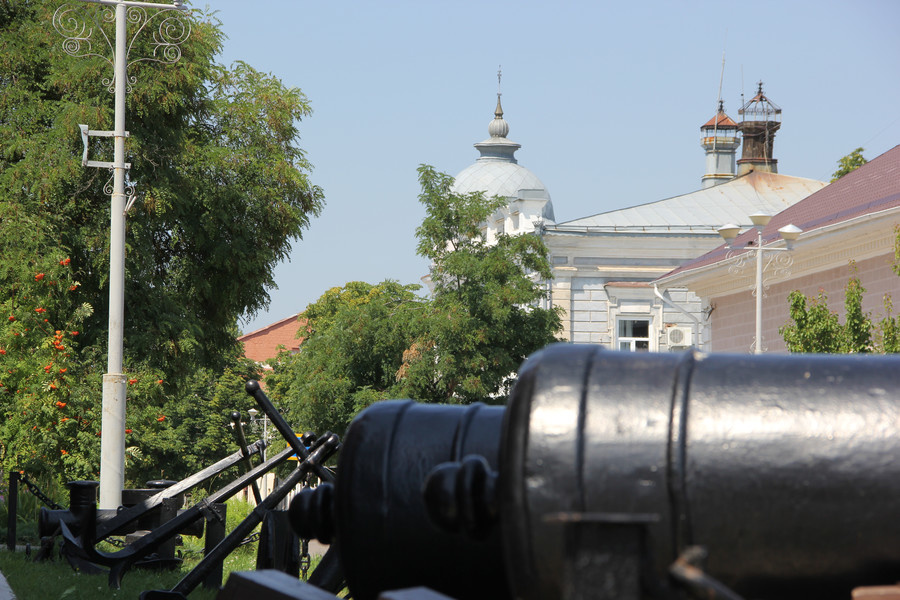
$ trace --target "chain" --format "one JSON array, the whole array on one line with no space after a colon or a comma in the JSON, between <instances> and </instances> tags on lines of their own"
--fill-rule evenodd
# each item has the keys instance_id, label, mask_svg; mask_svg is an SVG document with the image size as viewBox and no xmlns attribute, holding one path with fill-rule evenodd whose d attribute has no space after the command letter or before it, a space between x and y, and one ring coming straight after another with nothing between
<instances>
[{"instance_id":1,"label":"chain","mask_svg":"<svg viewBox=\"0 0 900 600\"><path fill-rule=\"evenodd\" d=\"M260 532L255 532L250 535L244 539L240 542L239 547L252 543L257 542L260 537Z\"/></svg>"},{"instance_id":2,"label":"chain","mask_svg":"<svg viewBox=\"0 0 900 600\"><path fill-rule=\"evenodd\" d=\"M28 490L32 494L45 505L50 508L56 510L63 510L64 508L52 500L41 491L39 487L28 479L24 473L20 473L19 476L20 480L24 483Z\"/></svg>"},{"instance_id":3,"label":"chain","mask_svg":"<svg viewBox=\"0 0 900 600\"><path fill-rule=\"evenodd\" d=\"M305 540L301 540L301 551L299 559L302 581L307 581L309 568L311 563L311 558L309 554L309 540L303 539Z\"/></svg>"},{"instance_id":4,"label":"chain","mask_svg":"<svg viewBox=\"0 0 900 600\"><path fill-rule=\"evenodd\" d=\"M309 571L311 564L311 558L309 552L309 539L302 539L300 542L300 551L299 562L301 573L301 577L302 581L307 582ZM313 480L317 479L312 472L309 472L306 477L303 483L303 487L304 489L313 487Z\"/></svg>"}]
</instances>

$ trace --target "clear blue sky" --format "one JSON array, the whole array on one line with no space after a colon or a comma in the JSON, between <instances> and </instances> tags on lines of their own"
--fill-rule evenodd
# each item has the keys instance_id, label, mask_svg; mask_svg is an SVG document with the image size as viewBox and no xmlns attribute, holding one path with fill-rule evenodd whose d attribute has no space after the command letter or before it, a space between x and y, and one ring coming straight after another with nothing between
<instances>
[{"instance_id":1,"label":"clear blue sky","mask_svg":"<svg viewBox=\"0 0 900 600\"><path fill-rule=\"evenodd\" d=\"M521 144L518 161L539 176L550 191L558 222L678 195L698 189L705 166L699 127L715 113L723 51L726 59L722 92L726 110L736 120L742 91L749 100L761 79L768 96L784 110L774 152L781 173L827 181L842 157L861 145L870 159L900 143L900 3L895 0L707 2L682 1L588 2L425 0L408 1L210 0L228 38L221 62L242 60L304 91L315 113L300 125L302 145L315 167L311 180L324 189L327 205L293 249L291 261L279 265L270 310L240 324L245 333L302 310L329 288L352 280L418 282L428 265L415 254L415 229L424 215L417 200L416 166L424 162L454 176L479 156L472 145L485 139L496 101L498 65L503 65L502 101L512 140Z\"/></svg>"}]
</instances>

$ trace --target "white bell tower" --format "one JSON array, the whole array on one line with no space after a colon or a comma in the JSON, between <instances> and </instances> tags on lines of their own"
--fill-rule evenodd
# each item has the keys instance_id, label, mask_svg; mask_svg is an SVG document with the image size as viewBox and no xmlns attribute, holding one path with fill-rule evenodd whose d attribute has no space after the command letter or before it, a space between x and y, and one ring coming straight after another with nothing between
<instances>
[{"instance_id":1,"label":"white bell tower","mask_svg":"<svg viewBox=\"0 0 900 600\"><path fill-rule=\"evenodd\" d=\"M737 137L738 125L724 112L723 103L720 99L718 110L715 116L701 126L702 137L701 144L706 154L706 171L702 179L702 188L708 188L735 178L736 168L736 151L742 141Z\"/></svg>"}]
</instances>

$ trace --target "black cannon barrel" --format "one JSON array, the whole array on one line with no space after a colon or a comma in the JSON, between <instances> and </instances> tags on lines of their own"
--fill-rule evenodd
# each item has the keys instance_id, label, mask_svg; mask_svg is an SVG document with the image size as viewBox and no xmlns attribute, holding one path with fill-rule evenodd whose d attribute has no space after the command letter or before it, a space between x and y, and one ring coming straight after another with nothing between
<instances>
[{"instance_id":1,"label":"black cannon barrel","mask_svg":"<svg viewBox=\"0 0 900 600\"><path fill-rule=\"evenodd\" d=\"M347 430L338 466L338 477L334 488L336 538L345 575L353 597L359 600L375 599L381 591L423 585L432 587L457 598L482 598L501 599L507 596L498 531L484 540L475 541L440 530L428 520L423 499L423 487L428 473L440 463L460 460L467 455L482 455L493 469L497 468L503 408L483 405L423 405L408 401L379 402L361 413Z\"/></svg>"},{"instance_id":2,"label":"black cannon barrel","mask_svg":"<svg viewBox=\"0 0 900 600\"><path fill-rule=\"evenodd\" d=\"M637 552L645 592L666 597L669 567L691 546L706 549L705 572L738 593L751 598L848 598L852 587L900 581L900 524L897 505L900 489L900 358L876 356L643 354L611 352L592 346L554 345L529 358L522 369L505 417L499 474L500 518L507 575L514 596L528 600L574 597L568 592L572 539L604 541L604 531L612 537L624 527L639 532L628 552ZM571 536L577 525L597 524L597 535ZM605 569L601 562L591 563L590 569Z\"/></svg>"}]
</instances>

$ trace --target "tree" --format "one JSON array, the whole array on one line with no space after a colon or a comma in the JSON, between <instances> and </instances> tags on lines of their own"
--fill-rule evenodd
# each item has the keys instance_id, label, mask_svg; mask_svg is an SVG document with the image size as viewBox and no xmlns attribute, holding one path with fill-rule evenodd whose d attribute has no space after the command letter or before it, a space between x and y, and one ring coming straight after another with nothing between
<instances>
[{"instance_id":1,"label":"tree","mask_svg":"<svg viewBox=\"0 0 900 600\"><path fill-rule=\"evenodd\" d=\"M488 244L481 229L485 221L506 202L501 197L488 198L482 193L457 194L452 191L452 178L423 164L418 171L422 191L418 199L426 208L426 217L417 231L419 255L430 259L433 302L424 331L405 360L402 388L410 397L435 402L505 401L516 369L528 355L554 341L561 327L559 312L556 308L541 308L538 303L546 295L540 282L552 278L546 245L537 235L499 235L495 244Z\"/></svg>"},{"instance_id":2,"label":"tree","mask_svg":"<svg viewBox=\"0 0 900 600\"><path fill-rule=\"evenodd\" d=\"M212 16L190 12L191 32L177 64L132 63L133 91L127 95L127 159L138 198L127 219L125 364L129 382L128 442L135 449L126 476L138 481L166 466L166 476L179 477L226 447L228 409L218 401L240 408L250 400L238 392L225 403L223 389L233 389L231 374L254 375L255 367L242 359L236 340L236 319L266 306L275 264L285 256L323 203L322 192L308 180L309 165L298 143L297 123L311 113L304 94L241 62L227 68L214 62L224 35ZM80 122L94 129L113 130L113 97L100 81L111 76L103 59L72 58L59 50L62 40L50 25L57 1L0 3L0 244L0 304L13 321L0 322L0 373L6 373L0 399L3 414L26 419L8 426L25 428L34 414L43 415L29 426L47 433L60 391L40 388L57 330L63 332L67 407L96 405L104 365L107 333L109 194L103 190L109 173L81 166ZM33 457L61 478L88 477L97 465L99 420L79 415L90 441L50 462L40 462L43 450L13 437L0 458L1 467L12 468ZM39 307L45 309L46 326L25 330L26 318ZM210 423L204 430L174 420L183 415ZM150 54L146 39L139 37L132 55ZM27 410L25 398L43 407L36 414ZM112 156L100 140L92 153ZM75 340L65 331L78 330Z\"/></svg>"},{"instance_id":3,"label":"tree","mask_svg":"<svg viewBox=\"0 0 900 600\"><path fill-rule=\"evenodd\" d=\"M481 231L481 224L505 203L481 194L453 194L452 178L423 165L418 172L427 213L417 232L420 254L431 259L432 299L416 296L417 286L405 286L388 281L375 285L355 281L328 291L299 316L306 321L301 351L294 357L282 352L266 382L277 401L287 406L293 423L303 429L343 431L357 412L373 402L390 398L409 398L426 402L504 402L518 366L529 354L554 341L561 324L558 310L536 305L544 296L540 281L551 276L546 247L537 235L500 236L494 245L487 244Z\"/></svg>"},{"instance_id":4,"label":"tree","mask_svg":"<svg viewBox=\"0 0 900 600\"><path fill-rule=\"evenodd\" d=\"M422 318L428 308L428 301L414 294L420 286L385 281L376 285L360 282L350 282L341 288L331 288L299 316L306 326L300 330L306 338L298 354L281 353L275 361L273 373L265 381L272 394L289 412L291 420L306 430L343 432L355 414L373 402L399 396L398 377L404 354L419 334Z\"/></svg>"},{"instance_id":5,"label":"tree","mask_svg":"<svg viewBox=\"0 0 900 600\"><path fill-rule=\"evenodd\" d=\"M788 297L790 317L793 323L783 326L779 330L790 352L825 353L836 353L840 351L842 334L842 329L837 313L830 311L827 305L827 296L822 289L815 298L808 298L796 289L790 293Z\"/></svg>"},{"instance_id":6,"label":"tree","mask_svg":"<svg viewBox=\"0 0 900 600\"><path fill-rule=\"evenodd\" d=\"M792 322L783 326L779 330L790 352L840 353L900 353L900 325L892 313L892 298L886 294L883 299L884 314L878 322L874 323L870 315L862 311L862 301L865 291L855 274L849 279L845 289L845 322L841 325L837 313L829 311L825 294L821 289L816 298L808 298L797 289L789 294L789 314ZM900 225L895 229L896 235L894 242L895 258L892 270L900 276ZM851 269L855 270L855 265L851 262Z\"/></svg>"},{"instance_id":7,"label":"tree","mask_svg":"<svg viewBox=\"0 0 900 600\"><path fill-rule=\"evenodd\" d=\"M838 170L834 172L831 181L832 183L845 175L866 164L867 160L863 157L862 153L864 149L860 147L849 154L842 158L838 162L839 166Z\"/></svg>"},{"instance_id":8,"label":"tree","mask_svg":"<svg viewBox=\"0 0 900 600\"><path fill-rule=\"evenodd\" d=\"M857 277L851 277L845 288L845 323L841 325L837 313L828 310L826 294L821 290L816 298L808 298L797 289L789 294L789 315L793 322L778 329L788 348L792 352L835 353L866 353L872 351L872 321L868 314L862 312L862 298L865 291Z\"/></svg>"}]
</instances>

